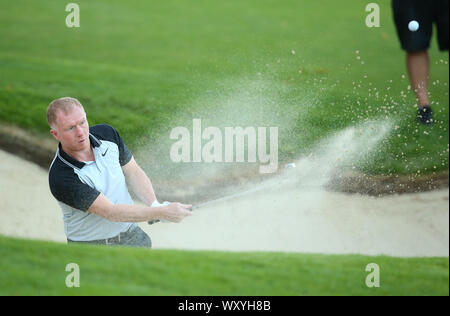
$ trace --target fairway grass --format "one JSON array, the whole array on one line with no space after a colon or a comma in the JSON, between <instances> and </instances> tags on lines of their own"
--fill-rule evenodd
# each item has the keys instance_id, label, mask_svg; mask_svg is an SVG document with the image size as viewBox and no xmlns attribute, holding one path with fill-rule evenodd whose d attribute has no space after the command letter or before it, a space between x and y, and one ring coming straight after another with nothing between
<instances>
[{"instance_id":1,"label":"fairway grass","mask_svg":"<svg viewBox=\"0 0 450 316\"><path fill-rule=\"evenodd\" d=\"M367 160L353 166L367 174L431 174L448 169L448 54L439 52L434 39L430 53L432 62L430 92L437 123L431 127L418 126L415 121L415 100L406 75L404 55L397 40L389 0L379 1L381 12L381 28L368 28L365 24L365 4L353 1L273 1L187 1L171 0L162 2L106 0L92 1L80 0L81 28L71 30L65 26L65 4L49 0L33 1L0 1L0 121L22 127L38 133L49 133L44 113L50 101L60 96L74 96L84 104L91 124L107 123L116 127L132 150L148 161L142 166L156 178L167 178L166 169L172 174L183 174L183 170L174 170L170 158L170 131L177 126L192 127L192 118L201 118L205 126L279 126L279 162L286 162L308 154L319 141L347 127L374 120L392 120L395 128Z\"/></svg>"},{"instance_id":2,"label":"fairway grass","mask_svg":"<svg viewBox=\"0 0 450 316\"><path fill-rule=\"evenodd\" d=\"M207 251L152 250L84 245L68 245L57 243L0 237L0 295L99 295L206 296L241 296L354 295L449 295L449 258L395 258L382 256L372 257L356 255L329 255L259 252L244 253ZM380 269L380 288L370 288L366 287L366 278L370 272L366 272L366 266L371 263L376 263ZM80 287L67 288L65 281L70 272L64 270L69 263L76 263L80 269Z\"/></svg>"}]
</instances>

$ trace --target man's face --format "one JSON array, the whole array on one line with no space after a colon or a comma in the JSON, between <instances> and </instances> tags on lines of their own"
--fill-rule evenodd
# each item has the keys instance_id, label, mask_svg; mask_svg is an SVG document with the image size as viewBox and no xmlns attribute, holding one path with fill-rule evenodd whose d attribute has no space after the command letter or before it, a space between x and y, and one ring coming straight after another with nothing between
<instances>
[{"instance_id":1,"label":"man's face","mask_svg":"<svg viewBox=\"0 0 450 316\"><path fill-rule=\"evenodd\" d=\"M51 129L51 134L58 140L66 151L75 152L84 150L90 146L89 135L89 127L85 111L81 108L74 105L73 109L66 114L61 110L57 111L57 116L55 129Z\"/></svg>"}]
</instances>

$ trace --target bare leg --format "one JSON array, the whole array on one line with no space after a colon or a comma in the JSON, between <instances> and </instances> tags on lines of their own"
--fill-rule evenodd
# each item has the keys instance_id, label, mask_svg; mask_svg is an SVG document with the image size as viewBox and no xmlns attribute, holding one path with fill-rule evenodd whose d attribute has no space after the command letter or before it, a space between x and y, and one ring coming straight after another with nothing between
<instances>
[{"instance_id":1,"label":"bare leg","mask_svg":"<svg viewBox=\"0 0 450 316\"><path fill-rule=\"evenodd\" d=\"M430 63L429 56L427 51L423 51L421 52L407 52L406 59L407 67L409 74L410 80L420 106L429 106L430 104L428 94L428 84L430 68Z\"/></svg>"}]
</instances>

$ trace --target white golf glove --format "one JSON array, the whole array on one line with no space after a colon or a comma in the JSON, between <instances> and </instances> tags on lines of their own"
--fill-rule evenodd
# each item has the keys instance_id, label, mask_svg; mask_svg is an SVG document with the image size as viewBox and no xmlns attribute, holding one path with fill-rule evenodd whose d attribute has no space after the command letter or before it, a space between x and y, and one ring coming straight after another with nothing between
<instances>
[{"instance_id":1,"label":"white golf glove","mask_svg":"<svg viewBox=\"0 0 450 316\"><path fill-rule=\"evenodd\" d=\"M156 200L152 203L151 207L160 207L170 204L170 202L166 201L161 204L162 203L160 203ZM164 223L168 223L170 221L164 220L159 220ZM151 223L155 223L153 222L149 222L149 224Z\"/></svg>"}]
</instances>

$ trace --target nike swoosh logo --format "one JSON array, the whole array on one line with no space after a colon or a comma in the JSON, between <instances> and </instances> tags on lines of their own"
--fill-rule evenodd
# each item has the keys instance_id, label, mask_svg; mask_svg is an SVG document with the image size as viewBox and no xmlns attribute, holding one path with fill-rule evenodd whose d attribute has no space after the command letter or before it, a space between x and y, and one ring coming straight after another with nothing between
<instances>
[{"instance_id":1,"label":"nike swoosh logo","mask_svg":"<svg viewBox=\"0 0 450 316\"><path fill-rule=\"evenodd\" d=\"M102 154L103 158L105 156L109 149L108 147L106 151L105 152L105 153Z\"/></svg>"}]
</instances>

